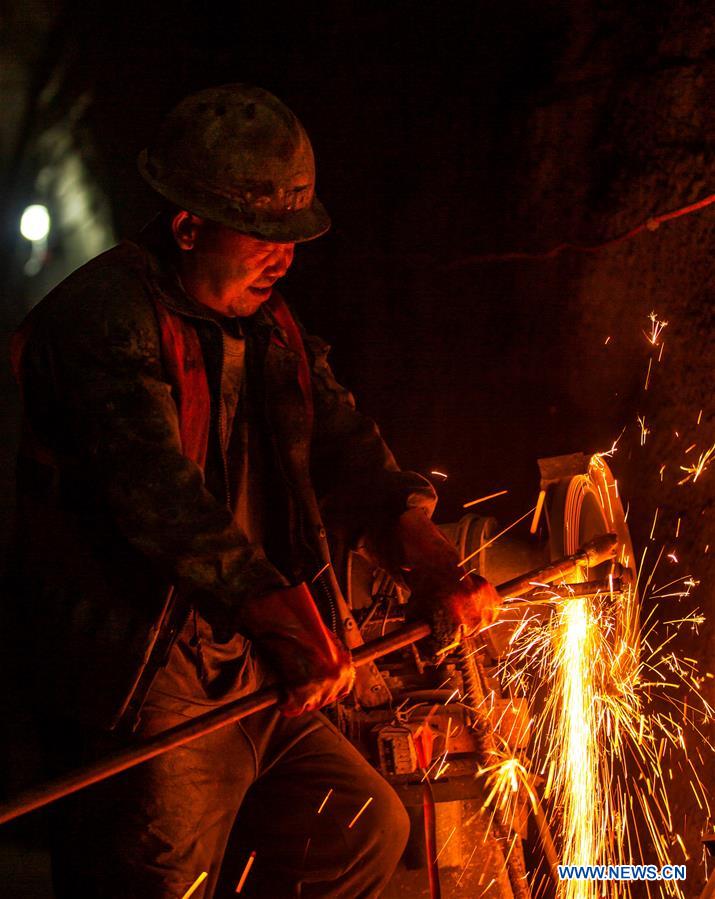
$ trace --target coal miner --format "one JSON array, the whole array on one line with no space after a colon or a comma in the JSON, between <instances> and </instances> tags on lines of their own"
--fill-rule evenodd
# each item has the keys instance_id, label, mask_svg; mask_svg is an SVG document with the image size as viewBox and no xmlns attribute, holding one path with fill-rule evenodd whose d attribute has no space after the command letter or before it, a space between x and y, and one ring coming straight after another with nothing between
<instances>
[{"instance_id":1,"label":"coal miner","mask_svg":"<svg viewBox=\"0 0 715 899\"><path fill-rule=\"evenodd\" d=\"M242 893L262 897L364 897L380 895L401 856L408 834L408 816L391 788L320 710L353 691L355 673L340 625L350 620L331 563L329 543L362 550L410 587L412 613L433 622L433 643L445 645L492 617L498 598L488 583L462 574L456 552L429 519L436 497L423 477L400 470L373 422L356 410L352 395L334 380L323 341L306 333L275 286L291 265L296 244L318 237L329 228L329 217L316 197L313 153L306 132L291 111L265 90L233 84L191 94L170 113L139 161L142 176L163 199L163 210L134 241L124 241L74 272L34 308L15 336L12 359L22 391L24 418L18 469L18 507L12 578L38 714L55 770L79 766L114 749L160 732L273 682L282 689L283 702L69 797L52 807L52 860L56 896L104 899L179 899L207 872L193 896L235 895L236 879L219 878L223 859L256 857Z\"/></svg>"}]
</instances>

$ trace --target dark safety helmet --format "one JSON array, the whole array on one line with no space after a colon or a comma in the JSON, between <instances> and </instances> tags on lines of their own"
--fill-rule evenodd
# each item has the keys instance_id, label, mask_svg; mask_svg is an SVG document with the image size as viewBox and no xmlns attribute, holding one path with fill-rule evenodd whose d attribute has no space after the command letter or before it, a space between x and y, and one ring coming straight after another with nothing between
<instances>
[{"instance_id":1,"label":"dark safety helmet","mask_svg":"<svg viewBox=\"0 0 715 899\"><path fill-rule=\"evenodd\" d=\"M330 226L329 216L315 194L315 166L312 148L305 130L294 114L277 98L265 90L242 84L229 84L203 90L186 97L165 117L155 141L139 155L138 164L142 176L159 194L187 211L263 240L288 243L310 240L326 232Z\"/></svg>"}]
</instances>

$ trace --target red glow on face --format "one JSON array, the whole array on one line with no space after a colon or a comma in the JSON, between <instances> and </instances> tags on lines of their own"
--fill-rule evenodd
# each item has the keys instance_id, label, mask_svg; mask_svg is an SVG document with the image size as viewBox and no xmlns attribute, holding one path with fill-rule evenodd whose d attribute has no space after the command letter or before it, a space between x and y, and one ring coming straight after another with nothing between
<instances>
[{"instance_id":1,"label":"red glow on face","mask_svg":"<svg viewBox=\"0 0 715 899\"><path fill-rule=\"evenodd\" d=\"M251 316L270 298L275 282L285 275L293 261L294 243L272 243L238 232L220 224L199 220L191 247L181 254L181 276L187 291L202 304L226 315L237 316Z\"/></svg>"}]
</instances>

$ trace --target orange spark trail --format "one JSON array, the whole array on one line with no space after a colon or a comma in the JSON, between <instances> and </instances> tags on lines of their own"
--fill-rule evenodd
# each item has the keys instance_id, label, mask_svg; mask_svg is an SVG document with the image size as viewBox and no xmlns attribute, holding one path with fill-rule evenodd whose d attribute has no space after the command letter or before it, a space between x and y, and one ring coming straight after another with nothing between
<instances>
[{"instance_id":1,"label":"orange spark trail","mask_svg":"<svg viewBox=\"0 0 715 899\"><path fill-rule=\"evenodd\" d=\"M715 452L715 443L713 446L703 453L701 453L697 463L693 466L680 466L681 470L687 473L682 480L678 482L679 486L691 481L695 483L700 475L708 468Z\"/></svg>"},{"instance_id":2,"label":"orange spark trail","mask_svg":"<svg viewBox=\"0 0 715 899\"><path fill-rule=\"evenodd\" d=\"M534 506L518 519L513 522L489 540L481 545L479 548L459 562L460 566L465 564L489 546L535 511L536 506Z\"/></svg>"},{"instance_id":3,"label":"orange spark trail","mask_svg":"<svg viewBox=\"0 0 715 899\"><path fill-rule=\"evenodd\" d=\"M649 332L643 332L647 340L654 346L658 345L660 336L663 330L668 324L668 322L659 320L655 312L653 310L648 317L651 323L651 327Z\"/></svg>"},{"instance_id":4,"label":"orange spark trail","mask_svg":"<svg viewBox=\"0 0 715 899\"><path fill-rule=\"evenodd\" d=\"M484 496L466 503L463 506L465 509L481 503L494 498L507 494L509 490L502 490L486 496Z\"/></svg>"},{"instance_id":5,"label":"orange spark trail","mask_svg":"<svg viewBox=\"0 0 715 899\"><path fill-rule=\"evenodd\" d=\"M373 800L373 797L369 797L368 799L361 808L352 820L348 826L348 829L352 829L352 828L357 821Z\"/></svg>"},{"instance_id":6,"label":"orange spark trail","mask_svg":"<svg viewBox=\"0 0 715 899\"><path fill-rule=\"evenodd\" d=\"M208 876L208 872L204 871L199 876L196 880L184 894L182 899L189 899L193 894L199 886Z\"/></svg>"},{"instance_id":7,"label":"orange spark trail","mask_svg":"<svg viewBox=\"0 0 715 899\"><path fill-rule=\"evenodd\" d=\"M254 849L250 854L245 867L242 873L236 888L235 893L239 894L242 890L256 857L256 852ZM306 851L307 853L307 846Z\"/></svg>"}]
</instances>

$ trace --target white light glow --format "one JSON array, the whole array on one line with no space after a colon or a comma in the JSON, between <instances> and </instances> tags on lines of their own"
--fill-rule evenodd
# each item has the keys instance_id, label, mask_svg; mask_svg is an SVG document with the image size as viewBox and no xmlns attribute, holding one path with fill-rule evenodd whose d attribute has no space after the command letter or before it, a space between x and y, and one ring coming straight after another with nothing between
<instances>
[{"instance_id":1,"label":"white light glow","mask_svg":"<svg viewBox=\"0 0 715 899\"><path fill-rule=\"evenodd\" d=\"M31 205L25 209L22 215L20 223L20 231L23 237L29 241L35 242L44 240L50 232L50 217L48 209L42 205Z\"/></svg>"}]
</instances>

